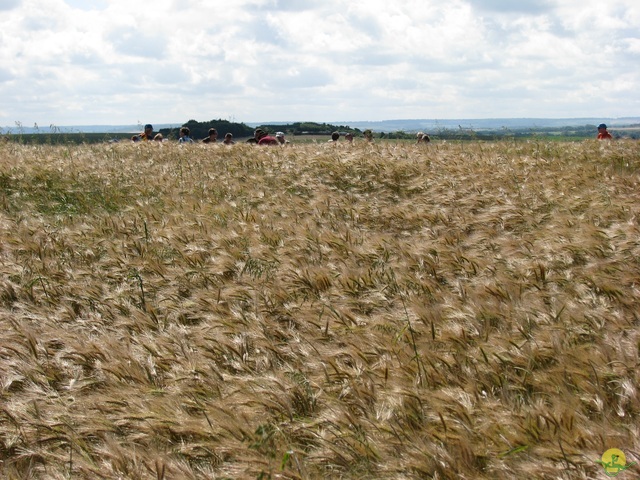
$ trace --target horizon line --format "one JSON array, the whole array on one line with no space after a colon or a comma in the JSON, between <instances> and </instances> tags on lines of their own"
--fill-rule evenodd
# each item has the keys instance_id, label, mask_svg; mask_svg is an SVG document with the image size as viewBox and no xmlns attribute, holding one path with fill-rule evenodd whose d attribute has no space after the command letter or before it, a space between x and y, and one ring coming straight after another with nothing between
<instances>
[{"instance_id":1,"label":"horizon line","mask_svg":"<svg viewBox=\"0 0 640 480\"><path fill-rule=\"evenodd\" d=\"M195 120L199 123L205 123L217 120L227 121L231 123L258 124L267 124L310 123L336 124L363 123L376 123L406 121L427 121L434 122L443 121L447 122L454 121L489 121L512 120L551 120L555 121L570 120L592 120L596 119L605 120L616 120L635 119L640 120L640 115L636 116L627 116L615 117L611 116L569 117L472 117L440 118L391 118L380 120L330 120L326 121L308 120L282 120L256 121L252 120L240 121L233 121L222 118L206 120ZM6 126L0 127L4 129L23 128L27 129L56 127L57 128L67 127L118 126L124 127L129 126L142 126L145 124L139 122L125 123L77 123L64 125L60 124L50 123L41 127L36 121L33 126L28 126L20 122L12 126ZM183 125L189 121L185 122L155 122L159 125Z\"/></svg>"}]
</instances>

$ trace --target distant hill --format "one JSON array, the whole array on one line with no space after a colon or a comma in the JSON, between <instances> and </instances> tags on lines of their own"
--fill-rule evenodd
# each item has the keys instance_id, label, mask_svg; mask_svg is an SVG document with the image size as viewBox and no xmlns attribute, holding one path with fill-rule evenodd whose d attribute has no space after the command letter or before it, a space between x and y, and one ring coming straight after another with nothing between
<instances>
[{"instance_id":1,"label":"distant hill","mask_svg":"<svg viewBox=\"0 0 640 480\"><path fill-rule=\"evenodd\" d=\"M564 118L560 119L538 118L454 119L439 120L435 119L417 119L395 120L338 122L342 124L348 124L351 128L368 129L378 132L389 132L398 131L415 132L420 131L437 132L441 130L453 130L462 129L475 131L507 129L529 129L594 126L605 122L609 127L636 125L640 124L640 117L626 117L624 118Z\"/></svg>"}]
</instances>

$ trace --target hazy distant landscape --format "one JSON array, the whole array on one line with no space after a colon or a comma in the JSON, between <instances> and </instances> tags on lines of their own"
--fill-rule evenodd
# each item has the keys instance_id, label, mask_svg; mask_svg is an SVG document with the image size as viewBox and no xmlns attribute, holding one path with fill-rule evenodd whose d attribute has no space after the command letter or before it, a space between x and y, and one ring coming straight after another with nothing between
<instances>
[{"instance_id":1,"label":"hazy distant landscape","mask_svg":"<svg viewBox=\"0 0 640 480\"><path fill-rule=\"evenodd\" d=\"M593 126L603 122L612 127L637 126L640 130L640 116L638 117L608 118L495 118L473 119L407 119L372 121L349 121L343 120L326 122L335 125L345 125L362 130L369 129L378 132L404 131L409 132L425 131L436 132L444 129L449 130L464 129L468 130L481 131L501 129L539 129ZM19 124L12 126L0 127L0 132L16 134L51 133L127 133L140 132L144 124L112 125L84 125L62 126L49 125L27 126ZM184 122L157 124L150 119L146 121L153 124L156 130L164 129L179 128ZM295 121L284 121L244 122L248 125L253 127L269 124L287 124Z\"/></svg>"},{"instance_id":2,"label":"hazy distant landscape","mask_svg":"<svg viewBox=\"0 0 640 480\"><path fill-rule=\"evenodd\" d=\"M430 119L402 120L388 120L377 122L351 122L350 125L363 129L369 128L375 131L391 131L398 130L413 131L424 130L437 131L441 129L456 129L461 128L479 131L501 129L533 129L571 127L582 127L588 125L597 125L604 122L612 127L635 125L640 127L640 117L626 117L624 118L562 118L558 119L544 118L496 118L474 119L450 119L446 120Z\"/></svg>"}]
</instances>

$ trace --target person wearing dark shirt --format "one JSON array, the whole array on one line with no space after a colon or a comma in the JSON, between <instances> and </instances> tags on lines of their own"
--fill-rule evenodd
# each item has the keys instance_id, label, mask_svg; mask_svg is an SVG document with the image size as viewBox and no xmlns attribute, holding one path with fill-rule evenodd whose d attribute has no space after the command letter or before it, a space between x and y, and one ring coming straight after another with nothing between
<instances>
[{"instance_id":1,"label":"person wearing dark shirt","mask_svg":"<svg viewBox=\"0 0 640 480\"><path fill-rule=\"evenodd\" d=\"M430 138L429 135L422 132L418 132L417 137L417 143L428 143L430 142Z\"/></svg>"},{"instance_id":2,"label":"person wearing dark shirt","mask_svg":"<svg viewBox=\"0 0 640 480\"><path fill-rule=\"evenodd\" d=\"M210 128L208 132L208 137L204 138L201 143L216 143L217 141L217 130L214 128Z\"/></svg>"},{"instance_id":3,"label":"person wearing dark shirt","mask_svg":"<svg viewBox=\"0 0 640 480\"><path fill-rule=\"evenodd\" d=\"M151 124L146 124L142 133L132 136L131 140L135 142L140 141L145 141L154 140L153 127Z\"/></svg>"}]
</instances>

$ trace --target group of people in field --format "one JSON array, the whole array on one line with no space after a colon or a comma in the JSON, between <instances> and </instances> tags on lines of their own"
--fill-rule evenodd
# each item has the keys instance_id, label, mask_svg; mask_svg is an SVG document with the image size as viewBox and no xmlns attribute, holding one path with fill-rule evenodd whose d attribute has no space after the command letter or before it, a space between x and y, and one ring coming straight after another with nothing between
<instances>
[{"instance_id":1,"label":"group of people in field","mask_svg":"<svg viewBox=\"0 0 640 480\"><path fill-rule=\"evenodd\" d=\"M249 138L246 142L261 145L284 145L288 143L283 132L277 132L274 137L262 128L255 129L253 137ZM146 124L142 133L134 135L131 139L135 142L140 141L156 141L160 142L165 141L161 133L154 134L152 124ZM178 143L183 144L196 142L191 136L189 127L181 127L179 131L179 136ZM598 131L597 140L607 140L614 139L608 130L606 124L602 123L597 126ZM208 136L200 140L201 143L218 143L218 131L214 128L210 128L208 132ZM416 136L417 143L429 143L431 140L429 135L419 131ZM220 143L227 145L232 145L236 143L231 133L226 133L223 140ZM363 136L367 142L373 142L373 133L369 128L363 132ZM337 131L332 133L329 142L335 143L339 141L341 134ZM352 143L354 138L352 133L344 133L344 137L347 142Z\"/></svg>"},{"instance_id":2,"label":"group of people in field","mask_svg":"<svg viewBox=\"0 0 640 480\"><path fill-rule=\"evenodd\" d=\"M285 145L290 143L285 137L284 132L278 131L274 136L270 135L267 131L261 128L256 128L252 137L246 140L247 143L251 143L259 145ZM154 133L152 124L145 124L144 131L131 137L132 142L147 141L152 141L163 142L165 139L161 133ZM232 133L226 133L222 141L218 142L218 131L214 128L210 128L208 132L208 136L199 141L201 143L219 143L231 145L236 143ZM181 127L179 131L178 143L197 143L198 141L193 139L189 127ZM373 142L373 134L371 130L365 130L363 133L364 138L369 142ZM352 143L354 138L353 133L347 132L343 135L347 142ZM330 142L337 142L342 134L333 131ZM428 139L427 135L420 132L418 142Z\"/></svg>"},{"instance_id":3,"label":"group of people in field","mask_svg":"<svg viewBox=\"0 0 640 480\"><path fill-rule=\"evenodd\" d=\"M132 136L131 139L133 142L146 141L150 141L163 142L165 139L161 133L154 134L153 127L151 124L146 124L142 133ZM191 138L190 129L187 127L181 127L179 133L178 143L195 143L195 139ZM208 136L201 140L202 143L218 143L218 134L216 128L211 128L208 132ZM230 145L235 143L232 133L227 133L221 143Z\"/></svg>"},{"instance_id":4,"label":"group of people in field","mask_svg":"<svg viewBox=\"0 0 640 480\"><path fill-rule=\"evenodd\" d=\"M219 142L218 137L218 131L214 128L209 128L207 137L198 141L193 139L189 128L184 126L179 129L178 143L183 144L196 143L200 142L205 144L220 143L227 145L232 145L236 143L232 133L226 133L223 140ZM286 140L283 132L277 132L275 136L268 135L267 132L258 127L254 132L254 136L246 142L262 145L276 145L290 143ZM153 127L151 124L146 124L142 133L132 136L131 140L135 142L142 141L152 141L163 142L165 139L161 133L154 134Z\"/></svg>"}]
</instances>

